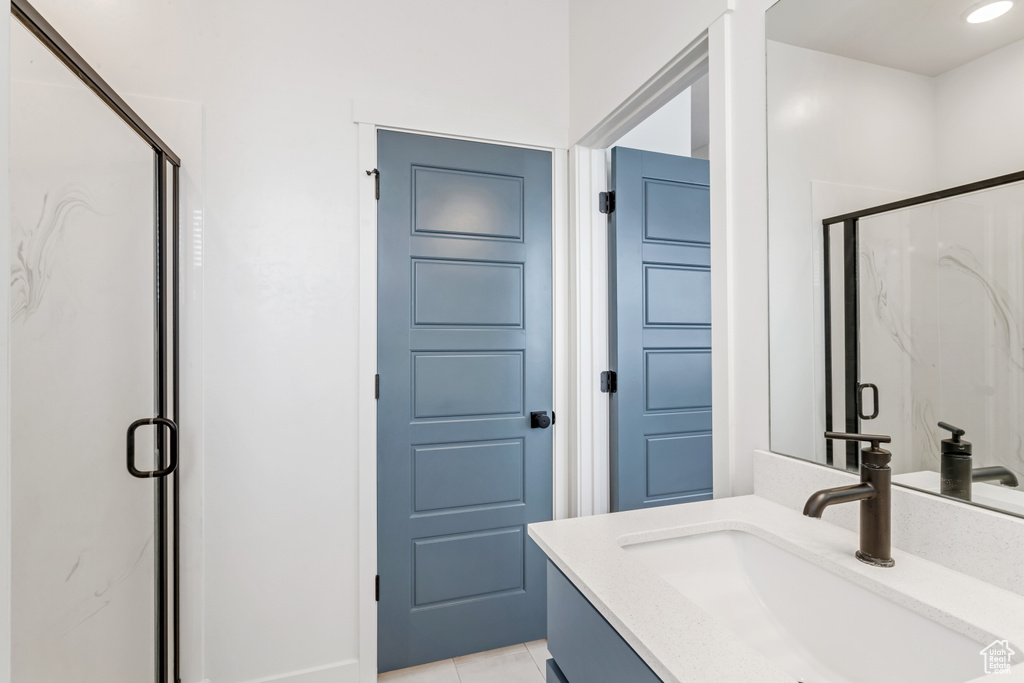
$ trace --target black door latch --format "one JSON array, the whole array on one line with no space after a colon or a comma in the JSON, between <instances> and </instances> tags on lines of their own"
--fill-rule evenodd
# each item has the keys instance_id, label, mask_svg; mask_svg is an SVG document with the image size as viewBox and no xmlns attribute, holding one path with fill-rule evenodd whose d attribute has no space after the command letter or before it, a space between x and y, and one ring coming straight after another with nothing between
<instances>
[{"instance_id":1,"label":"black door latch","mask_svg":"<svg viewBox=\"0 0 1024 683\"><path fill-rule=\"evenodd\" d=\"M531 428L547 429L553 422L552 418L548 416L547 411L535 411L530 413L531 423Z\"/></svg>"}]
</instances>

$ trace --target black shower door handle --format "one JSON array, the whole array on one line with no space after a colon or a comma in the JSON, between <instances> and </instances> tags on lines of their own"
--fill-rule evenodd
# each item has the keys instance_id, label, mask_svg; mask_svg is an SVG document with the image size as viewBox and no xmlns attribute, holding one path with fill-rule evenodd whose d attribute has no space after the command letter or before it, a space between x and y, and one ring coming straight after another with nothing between
<instances>
[{"instance_id":1,"label":"black shower door handle","mask_svg":"<svg viewBox=\"0 0 1024 683\"><path fill-rule=\"evenodd\" d=\"M858 386L857 397L857 409L858 417L863 420L869 420L877 418L879 413L879 396L878 387L872 383L863 383ZM869 415L864 414L863 405L863 390L867 388L871 390L873 395L873 412Z\"/></svg>"},{"instance_id":2,"label":"black shower door handle","mask_svg":"<svg viewBox=\"0 0 1024 683\"><path fill-rule=\"evenodd\" d=\"M178 458L178 446L177 425L170 419L158 417L144 418L134 421L129 427L127 433L127 469L132 476L139 478L153 478L164 477L172 473L176 469ZM164 468L151 471L138 470L135 465L135 433L138 428L146 425L164 426L170 431L170 457L168 465Z\"/></svg>"}]
</instances>

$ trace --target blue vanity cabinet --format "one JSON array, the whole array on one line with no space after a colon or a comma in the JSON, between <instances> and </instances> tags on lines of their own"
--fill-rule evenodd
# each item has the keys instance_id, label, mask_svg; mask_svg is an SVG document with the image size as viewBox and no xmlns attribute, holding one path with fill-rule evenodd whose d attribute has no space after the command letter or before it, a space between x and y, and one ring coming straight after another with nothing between
<instances>
[{"instance_id":1,"label":"blue vanity cabinet","mask_svg":"<svg viewBox=\"0 0 1024 683\"><path fill-rule=\"evenodd\" d=\"M546 683L568 683L564 676L553 659L548 659L546 663Z\"/></svg>"},{"instance_id":2,"label":"blue vanity cabinet","mask_svg":"<svg viewBox=\"0 0 1024 683\"><path fill-rule=\"evenodd\" d=\"M571 582L549 560L547 570L548 650L552 656L547 668L547 683L662 683L660 679Z\"/></svg>"}]
</instances>

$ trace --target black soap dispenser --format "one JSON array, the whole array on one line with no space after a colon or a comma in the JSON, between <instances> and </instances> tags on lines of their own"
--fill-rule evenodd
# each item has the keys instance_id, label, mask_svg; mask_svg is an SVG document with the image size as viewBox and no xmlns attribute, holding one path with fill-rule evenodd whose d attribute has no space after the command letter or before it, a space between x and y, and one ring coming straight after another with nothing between
<instances>
[{"instance_id":1,"label":"black soap dispenser","mask_svg":"<svg viewBox=\"0 0 1024 683\"><path fill-rule=\"evenodd\" d=\"M965 434L964 430L944 422L939 422L938 427L952 432L952 438L941 440L941 494L967 501L971 501L973 463L971 443L960 439Z\"/></svg>"}]
</instances>

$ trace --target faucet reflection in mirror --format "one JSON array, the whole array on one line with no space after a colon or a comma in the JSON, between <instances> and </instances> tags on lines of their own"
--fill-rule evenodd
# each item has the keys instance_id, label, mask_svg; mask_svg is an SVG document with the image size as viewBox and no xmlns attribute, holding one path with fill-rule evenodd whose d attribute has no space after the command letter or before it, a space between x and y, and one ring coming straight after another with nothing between
<instances>
[{"instance_id":1,"label":"faucet reflection in mirror","mask_svg":"<svg viewBox=\"0 0 1024 683\"><path fill-rule=\"evenodd\" d=\"M937 425L953 434L951 438L942 440L941 453L941 468L940 472L941 482L940 491L943 495L971 501L973 482L997 481L1002 484L1013 487L1018 487L1018 480L1014 473L1004 466L994 466L973 468L972 444L960 438L967 432L962 429L941 421Z\"/></svg>"}]
</instances>

